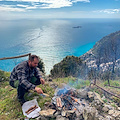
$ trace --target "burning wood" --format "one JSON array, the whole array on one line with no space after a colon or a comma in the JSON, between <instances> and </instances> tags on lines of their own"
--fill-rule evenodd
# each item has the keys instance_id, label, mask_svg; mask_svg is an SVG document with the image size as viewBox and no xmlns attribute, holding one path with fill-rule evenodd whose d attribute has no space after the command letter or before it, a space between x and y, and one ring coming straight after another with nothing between
<instances>
[{"instance_id":1,"label":"burning wood","mask_svg":"<svg viewBox=\"0 0 120 120\"><path fill-rule=\"evenodd\" d=\"M31 107L24 113L29 114L34 111L34 110L38 108L35 104L34 106Z\"/></svg>"},{"instance_id":2,"label":"burning wood","mask_svg":"<svg viewBox=\"0 0 120 120\"><path fill-rule=\"evenodd\" d=\"M62 107L61 100L61 98L59 97L57 98L56 99L57 105L58 107Z\"/></svg>"},{"instance_id":3,"label":"burning wood","mask_svg":"<svg viewBox=\"0 0 120 120\"><path fill-rule=\"evenodd\" d=\"M79 113L80 113L79 109L70 101L65 97L63 97L64 99L68 101L68 103L69 103L77 109ZM69 105L68 104L68 106L69 106ZM70 106L70 108L71 108L71 107Z\"/></svg>"}]
</instances>

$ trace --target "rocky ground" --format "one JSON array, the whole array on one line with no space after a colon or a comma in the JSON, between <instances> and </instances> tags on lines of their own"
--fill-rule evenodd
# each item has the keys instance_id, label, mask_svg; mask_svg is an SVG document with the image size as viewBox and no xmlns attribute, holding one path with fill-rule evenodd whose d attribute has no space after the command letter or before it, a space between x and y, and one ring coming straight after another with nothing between
<instances>
[{"instance_id":1,"label":"rocky ground","mask_svg":"<svg viewBox=\"0 0 120 120\"><path fill-rule=\"evenodd\" d=\"M84 87L86 88L75 90L77 89L68 88L73 91L74 91L74 98L77 102L78 103L71 101L73 106L72 109L65 108L65 104L62 97L57 94L53 97L51 102L46 102L45 105L44 110L40 111L40 116L35 120L120 120L120 108L119 104L115 103L110 99L108 99L113 97L107 94L102 95L102 97L97 93L93 91L93 88L89 87ZM55 98L56 100L59 96L61 100L61 107L56 103ZM52 86L54 86L53 83ZM56 84L55 87L56 89Z\"/></svg>"}]
</instances>

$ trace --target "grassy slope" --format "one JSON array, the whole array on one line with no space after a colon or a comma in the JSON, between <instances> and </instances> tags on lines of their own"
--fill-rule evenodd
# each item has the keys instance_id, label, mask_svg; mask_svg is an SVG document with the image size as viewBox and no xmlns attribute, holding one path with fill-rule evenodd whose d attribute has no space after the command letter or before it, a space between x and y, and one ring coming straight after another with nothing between
<instances>
[{"instance_id":1,"label":"grassy slope","mask_svg":"<svg viewBox=\"0 0 120 120\"><path fill-rule=\"evenodd\" d=\"M21 105L20 104L17 100L17 93L16 89L15 89L10 86L8 81L4 81L6 82L0 82L0 120L4 119L5 120L14 120L18 118L22 118L21 119L25 117L22 113ZM43 110L44 106L44 103L48 101L49 103L51 100L51 98L50 97L53 97L54 93L54 89L48 85L52 82L46 82L44 86L42 85L40 85L40 86L44 92L50 95L51 96L49 97L46 97L44 98L39 95L38 94L31 91L29 91L33 94L32 95L28 97L27 93L25 96L27 100L32 100L36 95L38 98L37 100L39 105ZM74 87L79 88L85 85L85 84L89 84L88 80L87 82L81 82L83 81L79 82L80 83L82 83L78 85L78 83L77 81L77 85L75 81L77 80L74 78L57 78L59 79L54 79L52 83L57 84L59 87L61 84L62 83L69 83Z\"/></svg>"},{"instance_id":2,"label":"grassy slope","mask_svg":"<svg viewBox=\"0 0 120 120\"><path fill-rule=\"evenodd\" d=\"M16 95L17 97L17 93L16 89L14 89L10 86L8 81L4 81L6 82L0 82L0 120L15 120L19 118L19 119L23 119L25 117L22 112L21 106L17 100ZM43 90L46 93L50 95L50 97L48 97L44 98L39 95L38 94L31 91L32 95L28 97L26 93L26 98L27 100L31 100L35 97L33 96L37 96L38 98L37 100L39 105L43 110L44 106L44 103L48 101L49 103L51 100L51 98L54 94L54 90L51 86L50 88L50 83L54 83L58 85L59 87L61 84L62 83L69 83L69 85L78 89L85 86L88 86L90 82L88 81L84 81L79 79L79 80L75 78L67 77L69 78L58 78L53 80L53 82L46 82L46 84L44 86L40 85L40 86ZM102 86L105 84L103 83L98 84ZM120 81L118 81L119 87L120 85ZM105 88L108 89L108 87Z\"/></svg>"},{"instance_id":3,"label":"grassy slope","mask_svg":"<svg viewBox=\"0 0 120 120\"><path fill-rule=\"evenodd\" d=\"M24 115L23 117L21 106L18 101L16 95L17 97L17 93L16 89L13 89L10 85L9 87L9 83L7 80L6 82L2 82L0 85L0 120L4 119L5 120L11 120L19 118L24 118ZM37 94L38 93L30 92L32 93L31 96L28 97L26 94L26 99L28 100L32 100L34 96L36 96L39 98L37 99L39 106L40 104L41 109L42 108L45 102L50 101L51 101L51 99L46 97L47 98L44 98ZM42 87L42 88L44 92L49 94L51 97L53 94L54 93L52 88L47 85L49 84L44 85L47 87Z\"/></svg>"}]
</instances>

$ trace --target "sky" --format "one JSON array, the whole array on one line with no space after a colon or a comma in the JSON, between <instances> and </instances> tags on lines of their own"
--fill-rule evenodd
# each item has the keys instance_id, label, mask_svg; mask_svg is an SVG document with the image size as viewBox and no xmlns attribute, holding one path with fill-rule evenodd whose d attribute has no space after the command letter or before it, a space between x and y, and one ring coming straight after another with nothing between
<instances>
[{"instance_id":1,"label":"sky","mask_svg":"<svg viewBox=\"0 0 120 120\"><path fill-rule=\"evenodd\" d=\"M0 0L0 20L11 19L21 19L30 18L34 19L39 18L120 18L120 0Z\"/></svg>"}]
</instances>

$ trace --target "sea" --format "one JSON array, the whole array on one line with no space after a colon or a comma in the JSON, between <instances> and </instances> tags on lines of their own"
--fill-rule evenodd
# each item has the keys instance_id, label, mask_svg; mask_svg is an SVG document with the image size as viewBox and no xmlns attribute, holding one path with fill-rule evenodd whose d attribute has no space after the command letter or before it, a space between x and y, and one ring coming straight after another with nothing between
<instances>
[{"instance_id":1,"label":"sea","mask_svg":"<svg viewBox=\"0 0 120 120\"><path fill-rule=\"evenodd\" d=\"M104 37L109 34L120 30L120 19L116 19L108 18L110 19L100 18L82 18L80 19L39 19L11 20L1 20L0 23L0 58L17 56L30 53L38 55L41 58L45 65L45 70L46 74L50 74L50 70L54 67L53 66L61 61L67 56L72 56L70 55L78 56L78 57L82 55L91 49L95 44L98 41ZM6 71L11 72L15 65L25 60L28 60L28 57L25 57L21 58L4 60L0 60L0 69Z\"/></svg>"}]
</instances>

